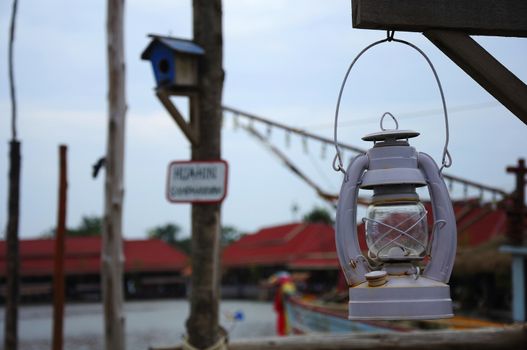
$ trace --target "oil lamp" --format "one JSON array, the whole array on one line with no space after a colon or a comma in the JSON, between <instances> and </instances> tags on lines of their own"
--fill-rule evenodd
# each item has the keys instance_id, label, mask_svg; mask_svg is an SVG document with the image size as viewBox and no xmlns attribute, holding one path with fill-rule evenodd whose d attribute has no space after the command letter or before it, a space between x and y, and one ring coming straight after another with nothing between
<instances>
[{"instance_id":1,"label":"oil lamp","mask_svg":"<svg viewBox=\"0 0 527 350\"><path fill-rule=\"evenodd\" d=\"M447 189L437 165L429 155L419 152L409 144L408 140L420 134L412 130L383 129L381 118L381 131L365 136L363 140L373 142L373 147L365 153L354 158L345 173L338 204L336 220L336 242L339 260L349 286L349 319L422 319L445 318L453 316L452 305L448 283L453 266L456 248L456 229L454 213ZM363 219L368 250L366 257L360 250L357 229L357 199L359 189L372 190L371 203ZM430 195L433 221L432 230L428 233L427 212L420 200L415 188L427 186Z\"/></svg>"}]
</instances>

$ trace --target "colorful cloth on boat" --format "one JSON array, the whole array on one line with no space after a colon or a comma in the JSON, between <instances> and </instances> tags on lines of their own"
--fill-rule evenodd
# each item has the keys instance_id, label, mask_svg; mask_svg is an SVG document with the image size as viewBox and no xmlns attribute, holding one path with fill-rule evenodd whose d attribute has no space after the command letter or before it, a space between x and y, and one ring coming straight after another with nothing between
<instances>
[{"instance_id":1,"label":"colorful cloth on boat","mask_svg":"<svg viewBox=\"0 0 527 350\"><path fill-rule=\"evenodd\" d=\"M275 294L274 305L274 309L277 313L277 320L276 324L277 334L282 336L290 333L290 325L287 318L287 314L285 306L284 299L296 293L296 288L289 274L282 274L276 279L276 283L278 287Z\"/></svg>"}]
</instances>

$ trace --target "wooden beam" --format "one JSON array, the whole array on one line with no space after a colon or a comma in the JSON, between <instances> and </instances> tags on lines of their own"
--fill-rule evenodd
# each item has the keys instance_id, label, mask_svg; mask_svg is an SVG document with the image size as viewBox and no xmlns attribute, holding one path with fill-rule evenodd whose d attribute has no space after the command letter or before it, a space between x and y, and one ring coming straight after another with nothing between
<instances>
[{"instance_id":1,"label":"wooden beam","mask_svg":"<svg viewBox=\"0 0 527 350\"><path fill-rule=\"evenodd\" d=\"M467 34L453 31L434 30L425 32L424 35L455 63L514 114L527 125L527 86Z\"/></svg>"},{"instance_id":2,"label":"wooden beam","mask_svg":"<svg viewBox=\"0 0 527 350\"><path fill-rule=\"evenodd\" d=\"M189 125L181 114L177 108L170 99L168 94L161 90L157 90L156 95L165 108L169 113L181 130L188 140L193 146L197 146L199 143L199 138L196 131L192 127L195 123L194 121ZM191 99L191 109L195 109L194 101L195 100Z\"/></svg>"},{"instance_id":3,"label":"wooden beam","mask_svg":"<svg viewBox=\"0 0 527 350\"><path fill-rule=\"evenodd\" d=\"M404 333L388 333L366 334L362 333L316 335L285 337L275 337L264 340L250 339L233 342L229 345L229 350L254 350L258 349L279 350L337 350L360 349L390 350L403 349L407 350L414 349L425 349L429 350L442 349L472 349L476 350L503 349L515 349L524 345L527 338L525 328L520 326L509 329L477 329L466 331L419 331Z\"/></svg>"},{"instance_id":4,"label":"wooden beam","mask_svg":"<svg viewBox=\"0 0 527 350\"><path fill-rule=\"evenodd\" d=\"M396 0L352 0L353 28L424 32L425 30L437 29L458 30L473 35L512 36L521 37L527 37L527 1L522 0Z\"/></svg>"}]
</instances>

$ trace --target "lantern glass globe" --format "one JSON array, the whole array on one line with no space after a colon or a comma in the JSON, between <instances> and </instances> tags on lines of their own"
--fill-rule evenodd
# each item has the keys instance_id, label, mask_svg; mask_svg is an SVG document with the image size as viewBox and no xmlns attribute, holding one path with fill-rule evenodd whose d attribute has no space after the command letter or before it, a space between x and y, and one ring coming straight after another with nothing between
<instances>
[{"instance_id":1,"label":"lantern glass globe","mask_svg":"<svg viewBox=\"0 0 527 350\"><path fill-rule=\"evenodd\" d=\"M418 201L413 202L396 202L376 203L369 206L366 213L365 224L366 240L369 250L369 256L382 261L390 261L394 260L399 261L421 259L424 255L428 242L428 232L425 207Z\"/></svg>"}]
</instances>

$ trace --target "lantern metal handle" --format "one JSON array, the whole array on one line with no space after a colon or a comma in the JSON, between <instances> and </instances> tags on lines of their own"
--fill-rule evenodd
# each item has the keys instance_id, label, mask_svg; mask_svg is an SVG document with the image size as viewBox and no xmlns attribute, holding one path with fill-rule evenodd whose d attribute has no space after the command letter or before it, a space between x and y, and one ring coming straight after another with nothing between
<instances>
[{"instance_id":1,"label":"lantern metal handle","mask_svg":"<svg viewBox=\"0 0 527 350\"><path fill-rule=\"evenodd\" d=\"M339 204L337 208L335 229L337 254L347 282L349 286L354 286L366 281L365 274L369 272L369 268L366 259L360 258L362 256L357 235L356 213L357 209L357 200L361 176L368 167L369 159L367 155L363 154L354 158L347 170L345 178L343 182L339 198Z\"/></svg>"},{"instance_id":2,"label":"lantern metal handle","mask_svg":"<svg viewBox=\"0 0 527 350\"><path fill-rule=\"evenodd\" d=\"M454 213L448 191L435 162L428 154L420 152L418 155L418 161L419 167L423 172L427 180L433 209L434 222L444 222L444 225L435 225L431 245L430 254L432 258L423 272L423 276L444 283L448 283L453 267L456 254L457 237L456 222Z\"/></svg>"},{"instance_id":3,"label":"lantern metal handle","mask_svg":"<svg viewBox=\"0 0 527 350\"><path fill-rule=\"evenodd\" d=\"M449 136L449 128L448 115L445 98L440 80L435 68L431 61L423 51L413 44L407 41L393 38L394 32L388 31L386 38L375 42L365 47L353 60L347 70L340 88L336 105L334 127L334 144L336 152L332 165L333 169L345 173L341 156L341 152L339 147L337 131L339 110L343 92L350 73L354 65L363 54L371 48L385 42L397 42L409 46L419 52L426 60L432 71L438 86L441 98L444 115L445 127L446 132L442 158L442 165L439 170L440 172L445 168L452 166L452 159L448 150ZM387 112L382 116L384 117L389 112Z\"/></svg>"}]
</instances>

